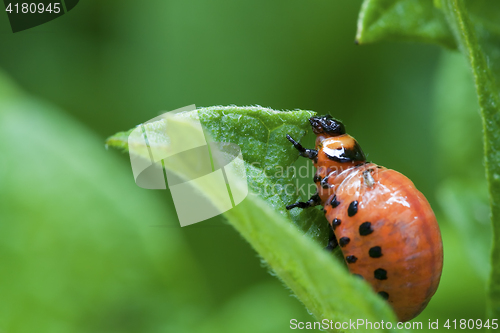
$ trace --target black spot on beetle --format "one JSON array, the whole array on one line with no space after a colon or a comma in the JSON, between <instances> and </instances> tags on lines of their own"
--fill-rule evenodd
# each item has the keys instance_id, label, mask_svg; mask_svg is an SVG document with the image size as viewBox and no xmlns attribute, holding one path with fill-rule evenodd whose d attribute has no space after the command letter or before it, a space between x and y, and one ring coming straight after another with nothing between
<instances>
[{"instance_id":1,"label":"black spot on beetle","mask_svg":"<svg viewBox=\"0 0 500 333\"><path fill-rule=\"evenodd\" d=\"M382 256L382 251L380 246L375 246L369 249L369 256L372 258L378 258Z\"/></svg>"},{"instance_id":2,"label":"black spot on beetle","mask_svg":"<svg viewBox=\"0 0 500 333\"><path fill-rule=\"evenodd\" d=\"M387 271L385 269L379 268L374 271L374 277L379 280L386 280L387 278Z\"/></svg>"},{"instance_id":3,"label":"black spot on beetle","mask_svg":"<svg viewBox=\"0 0 500 333\"><path fill-rule=\"evenodd\" d=\"M341 237L339 240L339 244L341 247L345 247L350 241L350 238L346 237Z\"/></svg>"},{"instance_id":4,"label":"black spot on beetle","mask_svg":"<svg viewBox=\"0 0 500 333\"><path fill-rule=\"evenodd\" d=\"M320 176L316 174L315 174L313 178L313 182L315 183L321 181L321 176Z\"/></svg>"},{"instance_id":5,"label":"black spot on beetle","mask_svg":"<svg viewBox=\"0 0 500 333\"><path fill-rule=\"evenodd\" d=\"M379 292L378 291L378 295L380 295L383 299L387 300L389 298L389 294L387 292L383 291Z\"/></svg>"},{"instance_id":6,"label":"black spot on beetle","mask_svg":"<svg viewBox=\"0 0 500 333\"><path fill-rule=\"evenodd\" d=\"M340 203L337 199L336 195L334 195L333 200L332 198L330 205L331 203L332 208L336 208Z\"/></svg>"},{"instance_id":7,"label":"black spot on beetle","mask_svg":"<svg viewBox=\"0 0 500 333\"><path fill-rule=\"evenodd\" d=\"M358 201L354 201L352 202L351 202L348 208L348 216L351 217L355 215L357 213L358 209Z\"/></svg>"},{"instance_id":8,"label":"black spot on beetle","mask_svg":"<svg viewBox=\"0 0 500 333\"><path fill-rule=\"evenodd\" d=\"M340 225L341 224L341 220L336 218L334 218L332 222L332 228L334 229Z\"/></svg>"},{"instance_id":9,"label":"black spot on beetle","mask_svg":"<svg viewBox=\"0 0 500 333\"><path fill-rule=\"evenodd\" d=\"M349 263L354 263L356 262L358 258L353 255L348 255L350 256L346 256L346 258L345 258L348 264Z\"/></svg>"},{"instance_id":10,"label":"black spot on beetle","mask_svg":"<svg viewBox=\"0 0 500 333\"><path fill-rule=\"evenodd\" d=\"M371 222L363 222L359 227L359 233L361 236L365 236L370 234L374 231L373 230L371 226Z\"/></svg>"}]
</instances>

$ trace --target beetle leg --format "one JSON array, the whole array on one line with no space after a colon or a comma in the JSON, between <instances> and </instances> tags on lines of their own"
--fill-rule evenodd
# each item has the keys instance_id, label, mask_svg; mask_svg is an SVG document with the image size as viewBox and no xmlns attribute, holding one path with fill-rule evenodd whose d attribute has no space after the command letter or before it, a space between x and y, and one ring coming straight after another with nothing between
<instances>
[{"instance_id":1,"label":"beetle leg","mask_svg":"<svg viewBox=\"0 0 500 333\"><path fill-rule=\"evenodd\" d=\"M286 206L287 211L296 207L301 208L307 208L316 206L321 204L321 200L317 192L316 194L311 197L307 202L297 202L293 204Z\"/></svg>"},{"instance_id":2,"label":"beetle leg","mask_svg":"<svg viewBox=\"0 0 500 333\"><path fill-rule=\"evenodd\" d=\"M330 252L334 252L332 251L338 246L338 242L336 237L332 229L333 228L329 228L330 230L330 234L328 244L324 249Z\"/></svg>"},{"instance_id":3,"label":"beetle leg","mask_svg":"<svg viewBox=\"0 0 500 333\"><path fill-rule=\"evenodd\" d=\"M316 159L318 154L317 150L312 149L308 149L304 148L301 144L295 141L291 136L287 134L286 136L287 138L299 152L300 156L305 157L309 159L314 160Z\"/></svg>"},{"instance_id":4,"label":"beetle leg","mask_svg":"<svg viewBox=\"0 0 500 333\"><path fill-rule=\"evenodd\" d=\"M329 177L333 175L335 173L337 173L337 171L332 171L332 172L322 179L321 178L320 184L323 189L328 189L332 187L334 187L328 183L329 179Z\"/></svg>"}]
</instances>

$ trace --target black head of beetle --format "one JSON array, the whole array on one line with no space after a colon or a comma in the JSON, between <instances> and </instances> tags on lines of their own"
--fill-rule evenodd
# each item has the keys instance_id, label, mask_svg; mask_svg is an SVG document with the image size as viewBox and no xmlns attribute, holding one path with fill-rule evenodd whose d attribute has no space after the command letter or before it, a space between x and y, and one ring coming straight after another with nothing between
<instances>
[{"instance_id":1,"label":"black head of beetle","mask_svg":"<svg viewBox=\"0 0 500 333\"><path fill-rule=\"evenodd\" d=\"M344 125L339 121L335 119L329 115L323 116L315 116L310 118L309 120L312 126L313 132L316 134L324 134L334 136L342 135L346 133Z\"/></svg>"}]
</instances>

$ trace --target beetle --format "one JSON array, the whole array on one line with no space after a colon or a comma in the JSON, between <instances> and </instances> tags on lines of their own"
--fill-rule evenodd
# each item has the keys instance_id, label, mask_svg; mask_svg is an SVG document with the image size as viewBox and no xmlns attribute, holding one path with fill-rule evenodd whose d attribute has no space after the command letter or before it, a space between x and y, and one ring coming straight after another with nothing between
<instances>
[{"instance_id":1,"label":"beetle","mask_svg":"<svg viewBox=\"0 0 500 333\"><path fill-rule=\"evenodd\" d=\"M344 258L350 272L366 280L378 294L389 302L400 321L409 321L422 312L436 291L440 280L443 263L443 246L439 227L432 208L422 193L418 191L410 180L399 172L366 161L366 157L357 141L346 133L344 124L328 115L311 117L309 120L316 138L315 149L306 149L287 134L287 138L299 152L299 155L312 160L316 169L313 180L317 186L317 193L306 202L298 202L285 207L289 210L295 208L305 208L322 205L332 231L327 248L332 249L340 246Z\"/></svg>"}]
</instances>

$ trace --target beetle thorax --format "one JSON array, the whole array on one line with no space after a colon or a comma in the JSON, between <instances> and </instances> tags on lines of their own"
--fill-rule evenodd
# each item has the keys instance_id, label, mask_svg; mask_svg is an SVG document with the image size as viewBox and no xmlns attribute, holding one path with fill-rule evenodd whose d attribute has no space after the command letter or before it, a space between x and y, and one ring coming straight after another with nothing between
<instances>
[{"instance_id":1,"label":"beetle thorax","mask_svg":"<svg viewBox=\"0 0 500 333\"><path fill-rule=\"evenodd\" d=\"M319 175L324 178L328 175L334 176L358 165L365 163L366 159L359 145L354 138L349 135L345 134L343 135L326 137L322 135L319 135L316 140L316 148L318 151L318 158L315 164Z\"/></svg>"}]
</instances>

